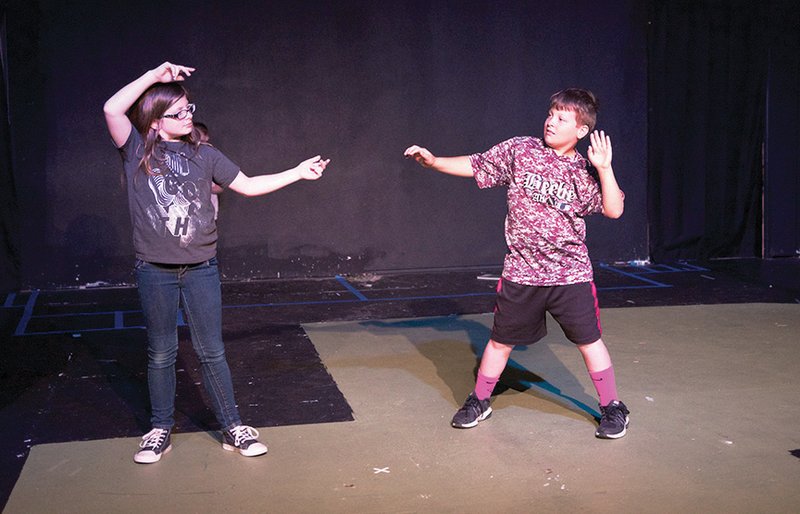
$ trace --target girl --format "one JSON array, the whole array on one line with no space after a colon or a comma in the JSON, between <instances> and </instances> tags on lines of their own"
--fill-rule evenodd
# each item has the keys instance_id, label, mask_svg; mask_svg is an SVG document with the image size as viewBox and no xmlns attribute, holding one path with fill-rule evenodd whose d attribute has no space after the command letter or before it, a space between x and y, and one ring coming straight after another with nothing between
<instances>
[{"instance_id":1,"label":"girl","mask_svg":"<svg viewBox=\"0 0 800 514\"><path fill-rule=\"evenodd\" d=\"M249 177L216 148L202 143L192 122L195 109L181 83L195 68L165 62L122 88L105 103L104 112L108 130L123 159L137 261L135 271L147 331L148 345L148 385L152 410L151 431L144 435L133 460L138 463L155 463L171 448L170 435L173 426L176 381L175 366L178 348L177 327L177 308L182 303L190 329L193 346L201 363L204 385L223 431L222 447L226 450L239 452L245 456L257 456L267 452L267 446L257 440L258 432L253 428L242 424L235 401L231 376L225 356L221 332L221 289L216 257L216 226L210 197L212 185L217 184L247 196L264 195L300 180L317 180L330 161L315 156L282 173Z\"/></svg>"}]
</instances>

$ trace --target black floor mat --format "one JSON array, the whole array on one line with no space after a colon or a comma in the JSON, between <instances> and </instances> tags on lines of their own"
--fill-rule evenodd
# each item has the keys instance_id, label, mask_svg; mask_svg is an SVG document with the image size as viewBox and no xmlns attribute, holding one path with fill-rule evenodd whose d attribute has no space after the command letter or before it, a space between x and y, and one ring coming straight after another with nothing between
<instances>
[{"instance_id":1,"label":"black floor mat","mask_svg":"<svg viewBox=\"0 0 800 514\"><path fill-rule=\"evenodd\" d=\"M12 489L32 445L49 443L138 436L150 429L146 373L145 330L130 329L19 337L4 341L4 351L14 359L7 359L0 373L3 385L0 395L0 424L3 436L0 442L0 466L4 471L0 480L3 504ZM313 345L299 325L254 324L251 318L247 323L227 322L224 334L227 358L232 371L238 406L244 423L256 427L347 421L353 421L352 410L321 361ZM176 432L210 431L220 428L205 396L198 360L192 348L187 328L181 327L177 367ZM131 458L136 448L131 446Z\"/></svg>"}]
</instances>

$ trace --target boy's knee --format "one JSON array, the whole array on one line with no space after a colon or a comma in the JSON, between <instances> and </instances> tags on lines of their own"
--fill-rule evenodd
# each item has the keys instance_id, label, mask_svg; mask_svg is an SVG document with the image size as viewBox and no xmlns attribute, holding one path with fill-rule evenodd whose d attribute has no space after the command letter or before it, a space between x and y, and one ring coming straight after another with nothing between
<instances>
[{"instance_id":1,"label":"boy's knee","mask_svg":"<svg viewBox=\"0 0 800 514\"><path fill-rule=\"evenodd\" d=\"M490 338L488 346L494 350L505 353L511 353L514 347L514 345L507 344L498 342Z\"/></svg>"}]
</instances>

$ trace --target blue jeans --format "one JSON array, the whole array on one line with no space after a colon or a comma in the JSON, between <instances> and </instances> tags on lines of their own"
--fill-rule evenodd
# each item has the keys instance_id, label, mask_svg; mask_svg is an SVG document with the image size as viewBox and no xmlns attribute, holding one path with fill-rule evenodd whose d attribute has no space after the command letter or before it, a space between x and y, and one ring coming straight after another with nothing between
<instances>
[{"instance_id":1,"label":"blue jeans","mask_svg":"<svg viewBox=\"0 0 800 514\"><path fill-rule=\"evenodd\" d=\"M188 265L165 265L137 261L135 269L139 294L147 330L148 351L148 383L152 412L151 423L153 428L171 428L174 424L174 413L176 389L176 373L175 366L178 350L177 324L179 304L182 304L190 330L192 343L200 362L204 386L211 400L214 412L223 429L229 429L242 423L235 402L231 374L226 360L221 327L221 287L216 257L203 263Z\"/></svg>"}]
</instances>

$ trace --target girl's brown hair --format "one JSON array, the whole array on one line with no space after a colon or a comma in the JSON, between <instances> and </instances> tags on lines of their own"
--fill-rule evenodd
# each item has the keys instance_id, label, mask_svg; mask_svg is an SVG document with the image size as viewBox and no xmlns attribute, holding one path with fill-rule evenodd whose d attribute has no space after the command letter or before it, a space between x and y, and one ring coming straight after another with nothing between
<instances>
[{"instance_id":1,"label":"girl's brown hair","mask_svg":"<svg viewBox=\"0 0 800 514\"><path fill-rule=\"evenodd\" d=\"M188 93L183 86L175 82L169 83L158 83L151 86L144 92L130 108L128 116L133 126L141 135L144 141L144 150L140 165L148 174L154 174L152 167L153 161L159 162L164 158L159 154L157 144L162 140L157 129L152 127L154 121L161 119L170 106L185 96L188 100ZM181 139L196 146L201 143L195 128L192 133L185 135Z\"/></svg>"}]
</instances>

